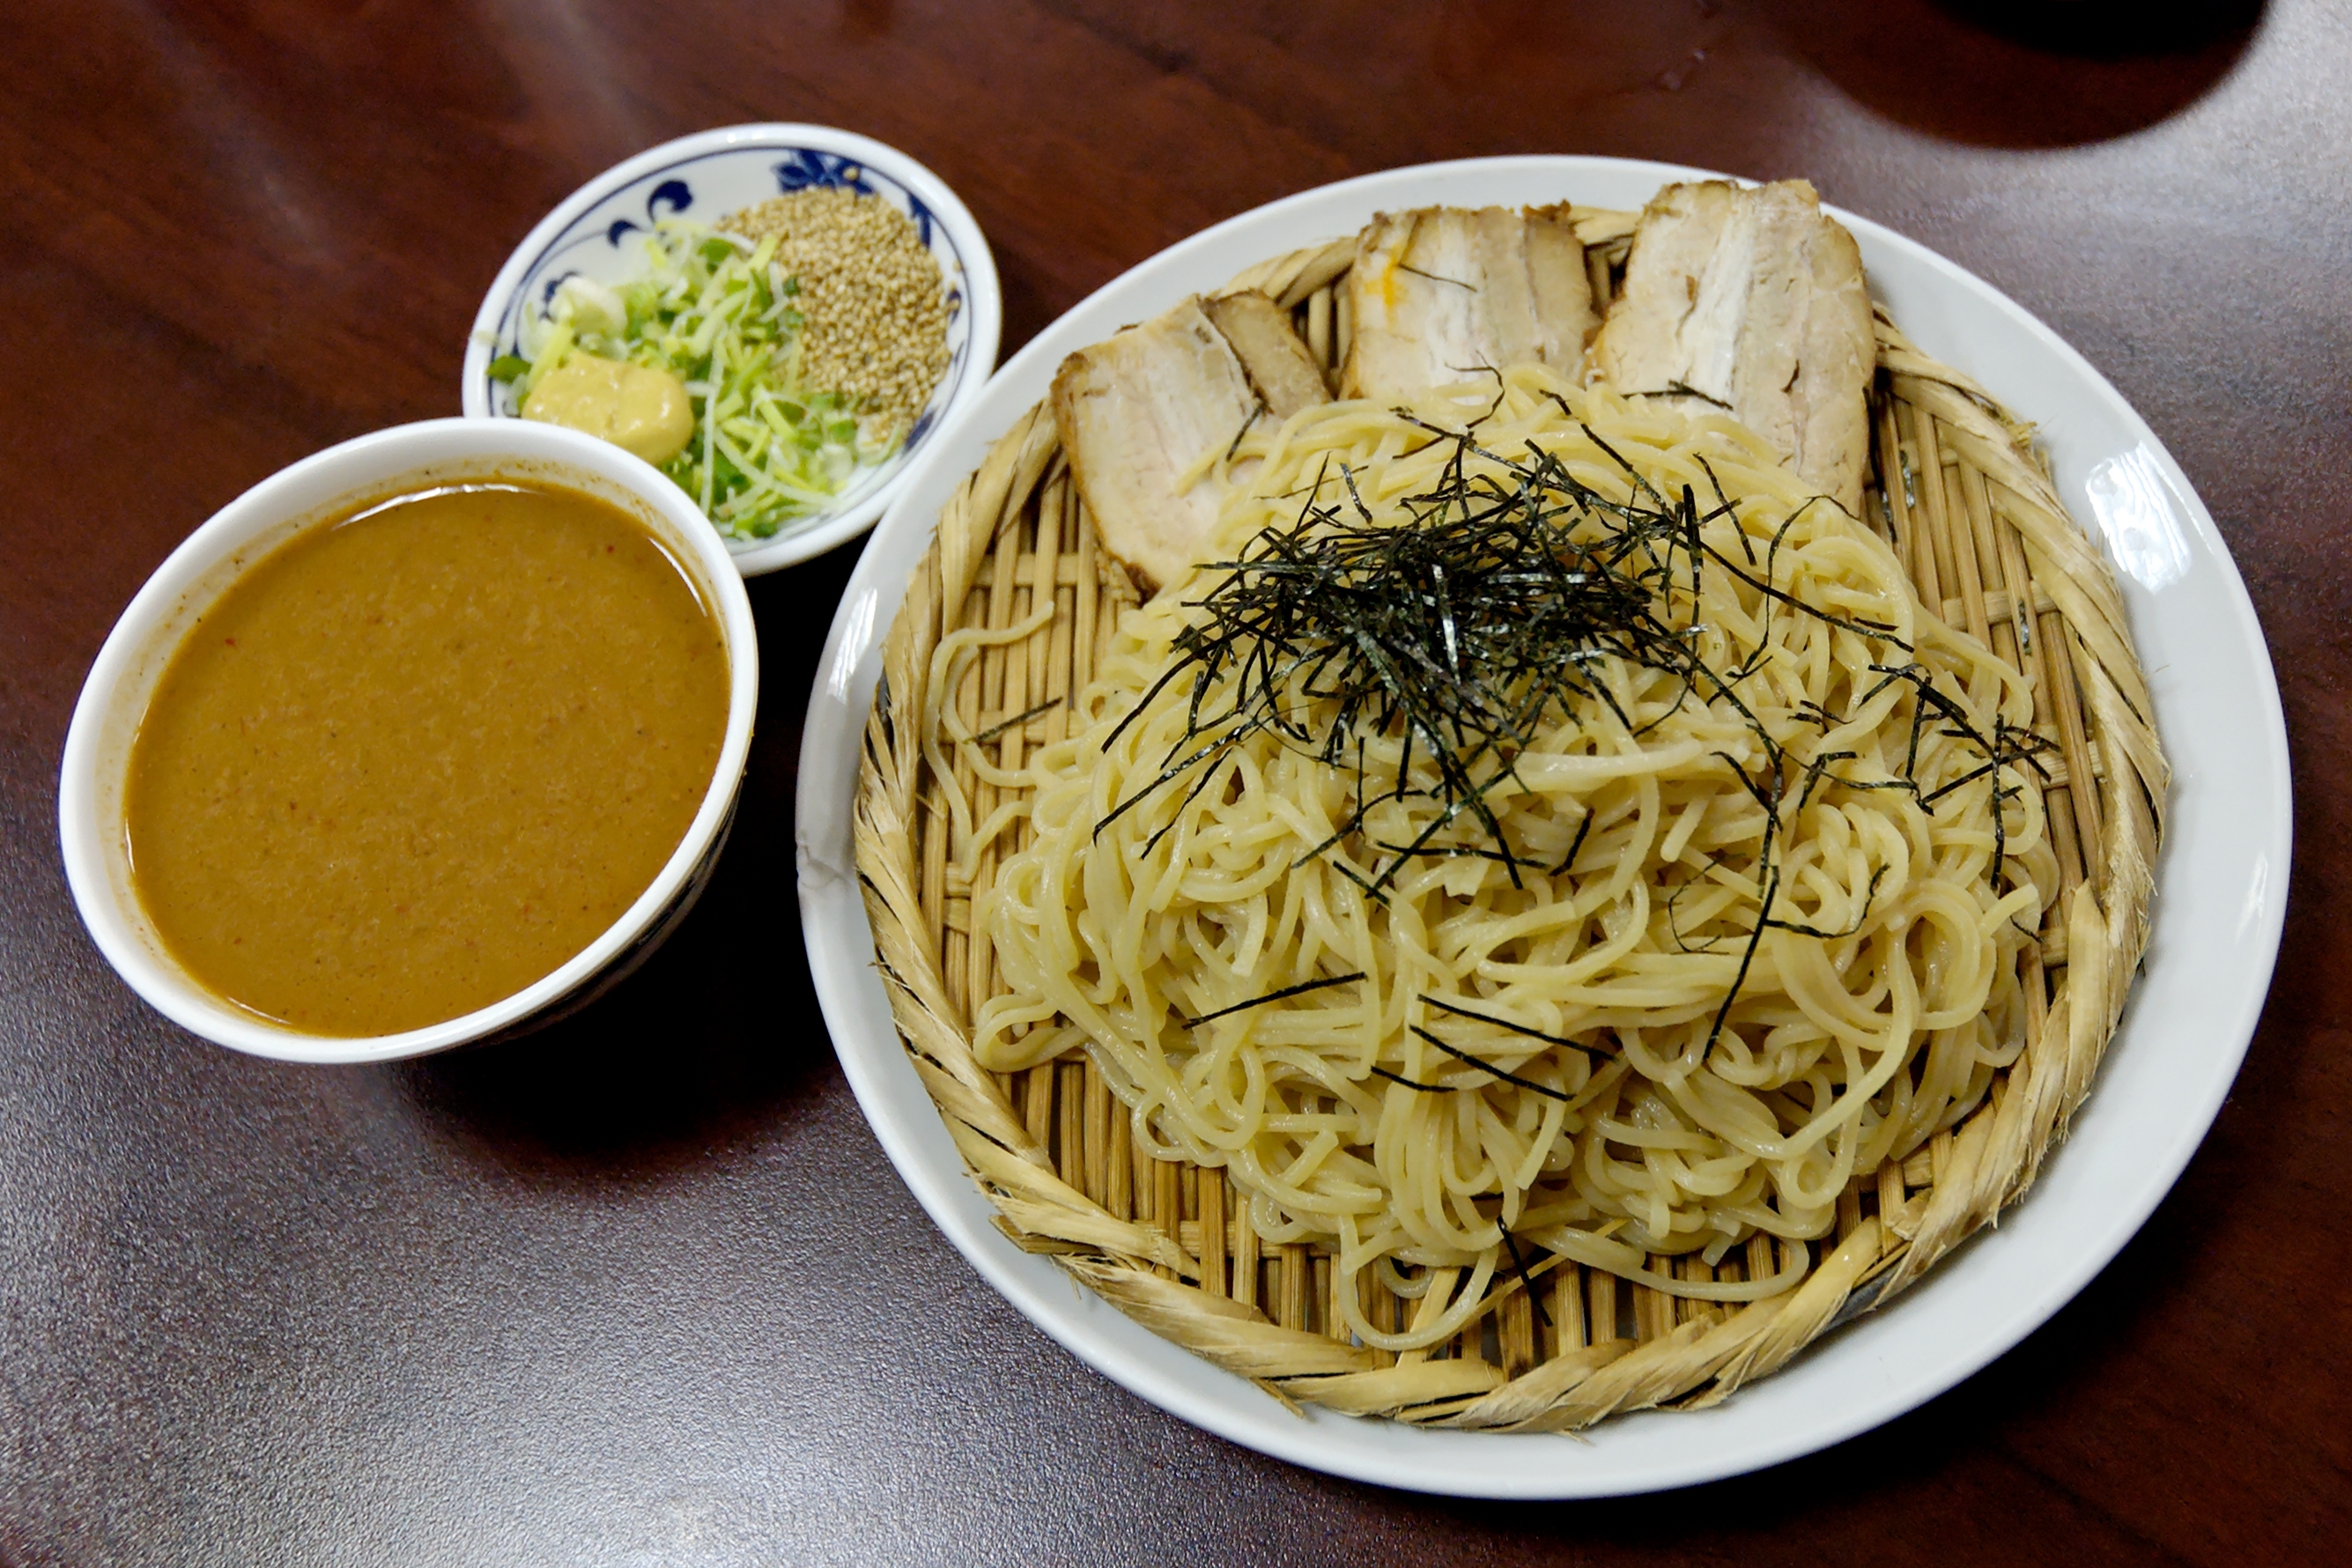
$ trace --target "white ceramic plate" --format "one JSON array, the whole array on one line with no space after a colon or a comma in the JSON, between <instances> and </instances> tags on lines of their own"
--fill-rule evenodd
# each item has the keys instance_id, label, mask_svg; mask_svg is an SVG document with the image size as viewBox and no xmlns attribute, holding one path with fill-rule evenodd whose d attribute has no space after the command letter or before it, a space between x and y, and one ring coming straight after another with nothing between
<instances>
[{"instance_id":1,"label":"white ceramic plate","mask_svg":"<svg viewBox=\"0 0 2352 1568\"><path fill-rule=\"evenodd\" d=\"M1707 175L1675 166L1582 157L1521 157L1400 169L1307 192L1227 221L1143 263L1069 312L1003 367L972 411L938 442L877 528L846 591L819 670L804 734L798 801L800 892L808 952L829 1029L850 1081L891 1159L938 1224L988 1279L1049 1335L1139 1395L1234 1441L1303 1465L1385 1485L1467 1496L1549 1498L1620 1494L1687 1485L1768 1466L1843 1440L1934 1397L2015 1344L2065 1302L2120 1249L2170 1186L2209 1127L2242 1058L2266 991L2282 929L2292 820L2284 727L2267 651L2242 584L2207 511L2144 422L2086 362L2022 309L1951 262L1879 226L1840 213L1858 240L1874 289L1922 348L1973 374L2044 432L2061 490L2080 521L2102 529L2120 574L2175 775L2147 968L2089 1101L2028 1199L1882 1313L1868 1314L1720 1406L1698 1413L1647 1413L1602 1424L1581 1444L1548 1436L1432 1430L1310 1410L1302 1419L1252 1385L1158 1338L1000 1234L896 1036L853 868L850 826L861 734L877 679L878 647L946 498L1017 415L1045 395L1061 357L1278 253L1355 231L1379 209L1562 201L1639 208L1664 181Z\"/></svg>"}]
</instances>

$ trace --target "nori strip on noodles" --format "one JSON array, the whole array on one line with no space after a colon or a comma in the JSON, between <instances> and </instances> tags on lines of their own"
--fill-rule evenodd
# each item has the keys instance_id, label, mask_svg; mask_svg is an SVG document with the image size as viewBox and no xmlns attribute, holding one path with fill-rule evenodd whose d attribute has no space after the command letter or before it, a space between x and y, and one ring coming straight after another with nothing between
<instances>
[{"instance_id":1,"label":"nori strip on noodles","mask_svg":"<svg viewBox=\"0 0 2352 1568\"><path fill-rule=\"evenodd\" d=\"M1502 863L1516 888L1545 860L1509 842L1485 797L1515 776L1516 758L1587 702L1608 708L1635 737L1648 731L1623 711L1602 672L1611 661L1670 675L1680 686L1674 710L1696 695L1721 700L1753 734L1764 759L1755 775L1724 752L1716 753L1766 815L1755 876L1761 895L1734 981L1710 1026L1708 1046L1720 1035L1766 929L1838 936L1773 914L1781 872L1775 853L1792 784L1800 810L1819 785L1909 791L1931 814L1938 799L1986 774L1994 776L1996 847L1990 874L1997 889L2004 867L2003 767L2039 764L2047 739L2000 720L1988 739L1916 660L1868 666L1882 678L1855 701L1856 710L1894 681L1910 685L1915 697L1902 773L1889 780L1852 781L1828 767L1852 753L1817 755L1791 779L1786 749L1737 692L1762 656L1775 610L1798 614L1910 655L1893 626L1815 608L1776 581L1779 547L1816 496L1781 522L1759 559L1745 528L1737 561L1706 542L1701 529L1735 510L1709 466L1715 504L1703 510L1689 486L1670 498L1589 426L1579 426L1631 479L1629 499L1617 501L1575 479L1557 456L1532 446L1516 458L1399 409L1400 417L1455 447L1431 488L1401 502L1411 521L1394 527L1376 522L1347 463L1337 464L1345 500L1321 500L1329 458L1289 525L1263 528L1236 560L1213 563L1193 621L1175 637L1170 666L1113 729L1106 746L1179 677L1192 677L1185 728L1155 773L1097 821L1095 834L1186 773L1186 802L1223 776L1225 753L1262 731L1354 778L1354 809L1301 865L1362 834L1370 811L1387 802L1425 796L1438 810L1411 843L1376 841L1367 874L1335 858L1328 863L1380 902L1404 867L1419 858L1468 856ZM1761 596L1768 635L1729 672L1709 668L1695 647L1703 626L1672 608L1685 582L1695 608L1710 565ZM1916 779L1920 737L1931 721L1979 751L1982 764L1927 793ZM1365 739L1392 733L1402 748L1393 778L1367 776ZM1548 874L1570 870L1593 825L1588 809L1566 854ZM1416 1030L1439 1047L1538 1093L1558 1092L1512 1077ZM1485 843L1439 837L1466 816ZM1843 719L1817 708L1802 716L1826 731ZM1435 773L1426 787L1410 782L1416 756ZM1473 455L1502 471L1469 475Z\"/></svg>"}]
</instances>

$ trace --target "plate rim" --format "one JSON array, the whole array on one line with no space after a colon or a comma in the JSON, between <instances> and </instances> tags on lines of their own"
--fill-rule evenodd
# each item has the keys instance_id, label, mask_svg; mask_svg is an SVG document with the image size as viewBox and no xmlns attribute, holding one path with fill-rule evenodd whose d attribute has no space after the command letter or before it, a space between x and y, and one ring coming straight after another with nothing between
<instances>
[{"instance_id":1,"label":"plate rim","mask_svg":"<svg viewBox=\"0 0 2352 1568\"><path fill-rule=\"evenodd\" d=\"M1364 1445L1315 1435L1344 1417L1319 1411L1302 1422L1252 1385L1152 1335L1183 1361L1181 1370L1118 1346L1118 1324L1150 1335L1049 1263L1021 1253L971 1209L986 1203L958 1162L960 1194L926 1173L920 1128L902 1121L885 1079L893 1057L911 1079L895 1027L880 1044L857 1039L855 990L874 987L872 939L845 845L824 843L814 825L831 815L823 795L845 759L852 795L866 703L845 701L853 686L871 699L870 666L906 583L884 580L891 544L911 530L926 540L933 523L915 504L934 489L930 471L1001 399L994 394L1064 347L1057 340L1107 302L1143 289L1240 231L1272 226L1299 209L1452 176L1532 176L1569 192L1582 173L1666 180L1733 178L1683 165L1591 155L1523 155L1409 165L1313 187L1230 217L1140 261L1065 312L1000 369L949 441L940 441L909 473L846 585L817 669L803 739L795 805L803 938L829 1036L864 1113L903 1180L967 1261L1032 1322L1097 1371L1170 1413L1236 1443L1332 1475L1439 1495L1529 1500L1631 1494L1704 1482L1765 1468L1847 1440L1937 1396L2013 1347L2070 1301L2139 1230L2202 1142L2243 1059L2268 991L2283 931L2292 847L2292 778L2274 670L2242 575L2200 498L2144 418L2084 356L2022 305L1949 258L1885 226L1824 204L1842 222L2004 316L2063 364L2150 457L2217 568L2232 639L2249 651L2267 799L2243 805L2263 833L2262 865L2277 865L2276 890L2266 895L2259 870L2239 934L2253 945L2202 1092L2178 1105L2168 1143L2139 1166L2127 1201L2108 1209L2035 1292L2007 1298L1979 1317L1978 1338L1923 1373L1884 1377L1885 1388L1779 1436L1659 1466L1641 1475L1580 1476L1579 1465L1511 1469L1490 1444L1541 1444L1542 1436L1410 1429L1436 1444ZM1834 1354L1886 1320L1868 1313L1800 1359ZM1616 1418L1593 1437L1635 1422L1706 1422L1708 1415L1651 1413ZM1956 1255L1911 1293L1917 1297L1961 1260ZM2175 827L2158 866L2159 889L2179 837ZM1460 1453L1434 1469L1426 1460L1439 1445ZM2117 1036L2130 1026L2144 982L2137 982ZM2044 1183L2067 1159L2062 1145L2046 1163ZM2176 766L2188 757L2174 737L2167 748ZM845 897L856 928L840 931Z\"/></svg>"}]
</instances>

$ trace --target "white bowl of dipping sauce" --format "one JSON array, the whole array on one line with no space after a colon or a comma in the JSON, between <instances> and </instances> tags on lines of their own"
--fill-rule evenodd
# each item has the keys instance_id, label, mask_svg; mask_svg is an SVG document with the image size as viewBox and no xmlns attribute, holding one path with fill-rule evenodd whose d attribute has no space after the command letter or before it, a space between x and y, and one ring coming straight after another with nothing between
<instances>
[{"instance_id":1,"label":"white bowl of dipping sauce","mask_svg":"<svg viewBox=\"0 0 2352 1568\"><path fill-rule=\"evenodd\" d=\"M871 528L896 494L917 455L933 444L939 430L977 398L994 368L1002 328L1001 289L990 247L972 214L940 178L910 156L868 136L810 123L754 123L715 129L655 146L593 177L556 207L518 247L493 282L478 312L462 368L463 411L469 416L519 416L513 387L489 374L499 357L519 353L526 308L547 309L570 278L616 288L644 275L643 239L657 222L677 217L708 225L772 199L808 191L845 191L883 203L906 216L939 268L944 294L947 366L895 454L858 475L824 508L764 539L726 541L738 570L749 576L814 557Z\"/></svg>"},{"instance_id":2,"label":"white bowl of dipping sauce","mask_svg":"<svg viewBox=\"0 0 2352 1568\"><path fill-rule=\"evenodd\" d=\"M563 427L507 419L446 419L394 427L315 454L256 486L203 524L159 567L118 621L88 677L67 737L58 800L68 885L96 943L122 977L165 1016L207 1039L262 1057L324 1064L395 1059L535 1027L583 1005L636 965L680 921L716 863L746 763L757 696L757 641L745 589L721 540L677 486L624 449ZM216 981L243 929L135 879L133 813L175 798L156 777L202 777L205 802L257 795L272 775L238 773L226 721L194 725L200 658L243 678L210 642L261 589L303 580L291 563L332 549L371 565L352 604L380 595L373 656L407 661L330 689L298 658L256 707L255 733L299 720L370 763L287 809L315 814L287 860L292 876L351 876L346 844L406 844L423 857L473 839L473 855L447 858L453 878L498 860L480 843L538 845L542 862L513 862L477 875L478 910L430 926L419 916L320 895L333 910L310 960L341 976L319 1009L231 1000ZM514 520L515 566L467 578L466 517ZM223 838L224 897L269 912L278 903L251 894L278 872ZM212 859L150 837L150 879L202 877ZM204 768L158 771L168 736L196 729ZM467 956L513 924L531 928L539 954ZM384 796L428 803L415 822L375 811L373 781L399 772ZM575 680L628 638L627 681ZM456 541L440 580L411 563L431 537ZM592 933L566 957L509 989L496 974L529 973L582 929ZM330 712L381 725L370 740L342 735ZM433 820L441 801L470 801L467 822ZM616 820L634 826L610 856L594 850ZM638 868L596 888L594 863ZM513 684L535 678L538 691L513 711ZM394 965L420 951L442 957L410 973ZM607 606L595 621L578 616L590 601ZM411 886L394 855L393 885Z\"/></svg>"}]
</instances>

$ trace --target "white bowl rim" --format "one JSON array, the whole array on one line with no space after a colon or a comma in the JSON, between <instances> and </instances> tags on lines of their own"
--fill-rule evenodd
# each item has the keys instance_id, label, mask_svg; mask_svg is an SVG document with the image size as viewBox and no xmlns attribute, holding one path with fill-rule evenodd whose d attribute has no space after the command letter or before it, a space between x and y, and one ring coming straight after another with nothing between
<instances>
[{"instance_id":1,"label":"white bowl rim","mask_svg":"<svg viewBox=\"0 0 2352 1568\"><path fill-rule=\"evenodd\" d=\"M1865 1432L1943 1393L2023 1340L2089 1282L2140 1228L2200 1145L2243 1058L2270 983L2283 929L2293 837L2292 783L2274 670L2242 578L2204 503L2143 418L2086 359L2013 299L1922 243L1825 203L1848 227L1934 277L1937 291L1989 308L2128 431L2168 489L2226 605L2214 627L2249 651L2242 765L2259 788L2235 805L2258 849L2235 921L2236 971L2194 1081L2180 1083L2111 1204L2052 1241L2050 1214L2075 1189L2107 1173L2087 1166L2088 1123L2119 1116L2114 1055L2069 1139L2044 1162L2036 1197L1942 1262L1893 1312L1866 1314L1782 1371L1707 1413L1641 1413L1611 1421L1573 1450L1538 1436L1409 1428L1311 1410L1302 1419L1252 1385L1141 1328L1044 1259L1021 1252L1000 1234L912 1069L874 976L870 928L847 925L863 906L844 827L878 648L904 593L905 553L919 561L931 520L913 517L941 485L929 470L975 460L953 447L989 444L977 423L928 454L846 585L814 682L795 799L803 927L819 1000L854 1093L903 1180L965 1259L1038 1328L1095 1370L1177 1416L1238 1444L1307 1468L1376 1484L1457 1496L1529 1500L1625 1495L1704 1482L1773 1466ZM1011 385L1059 349L1064 324L1123 301L1125 321L1149 312L1123 296L1145 274L1171 300L1195 286L1183 267L1246 233L1260 249L1220 258L1229 272L1269 254L1258 231L1288 216L1369 198L1383 208L1450 198L1412 185L1487 178L1698 180L1735 177L1646 160L1538 153L1410 165L1318 186L1227 219L1141 261L1048 325L992 379ZM1988 1303L1968 1295L1996 1257L2027 1256L2048 1268L2029 1289ZM1717 1421L1745 1406L1785 1422L1767 1434L1742 1426L1734 1442L1709 1441L1692 1424ZM1934 1356L1916 1365L1890 1359L1890 1347L1913 1348L1903 1325L1925 1321L1948 1334ZM2159 861L2159 899L2184 848L2180 770L2175 773L2171 829ZM1821 1389L1806 1373L1835 1356L1842 1392L1829 1410L1794 1406ZM2116 1035L2168 1028L2142 1000L2144 976ZM1671 1432L1677 1452L1671 1460L1612 1458L1626 1444L1652 1452L1652 1432ZM2176 901L2158 913L2155 942L2187 911ZM2137 621L2147 612L2136 584L2124 583ZM2188 757L2183 736L2167 735L2177 765Z\"/></svg>"},{"instance_id":2,"label":"white bowl rim","mask_svg":"<svg viewBox=\"0 0 2352 1568\"><path fill-rule=\"evenodd\" d=\"M506 304L532 264L572 225L614 192L681 161L740 148L805 148L845 154L878 170L919 197L949 232L965 265L965 306L971 312L968 371L919 442L920 449L936 446L939 434L978 399L992 378L1001 342L1003 314L1001 282L987 237L968 207L941 178L909 154L856 132L803 122L749 122L694 133L656 145L592 177L554 207L522 240L496 276L470 327L461 373L462 406L467 417L495 417L481 391L491 343ZM908 453L898 471L853 505L825 515L814 525L756 546L729 552L737 572L754 576L814 558L874 526L922 458L921 449Z\"/></svg>"},{"instance_id":3,"label":"white bowl rim","mask_svg":"<svg viewBox=\"0 0 2352 1568\"><path fill-rule=\"evenodd\" d=\"M70 723L60 767L58 831L70 891L94 942L119 973L158 1011L194 1034L248 1054L293 1062L343 1064L408 1058L477 1040L526 1019L587 983L651 926L685 886L730 816L748 756L757 703L759 653L748 595L719 540L688 498L649 465L610 443L558 426L511 420L452 417L401 425L356 437L305 458L255 484L198 527L157 567L119 617L86 679ZM100 846L109 826L98 821L97 769L107 761L104 738L123 683L166 652L163 634L183 613L186 595L233 554L291 517L323 522L345 503L395 493L403 474L500 458L579 473L635 497L687 544L720 620L730 660L729 718L717 765L694 819L654 880L597 939L542 979L499 1002L437 1024L381 1037L316 1036L270 1023L224 1003L162 958L128 909ZM305 503L296 498L323 489L343 499ZM225 584L215 583L202 601L212 603Z\"/></svg>"}]
</instances>

